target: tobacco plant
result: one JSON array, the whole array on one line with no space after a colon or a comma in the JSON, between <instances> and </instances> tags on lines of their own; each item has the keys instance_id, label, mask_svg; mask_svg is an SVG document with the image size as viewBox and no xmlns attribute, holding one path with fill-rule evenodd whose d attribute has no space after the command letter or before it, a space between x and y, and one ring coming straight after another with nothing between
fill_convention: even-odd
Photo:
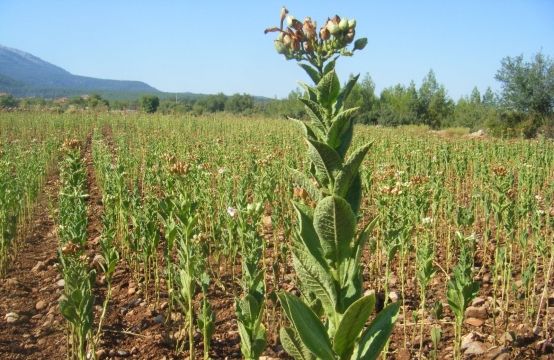
<instances>
[{"instance_id":1,"label":"tobacco plant","mask_svg":"<svg viewBox=\"0 0 554 360\"><path fill-rule=\"evenodd\" d=\"M465 311L468 306L478 293L480 286L479 282L473 280L473 255L474 239L471 237L466 237L462 246L457 265L453 268L453 272L447 287L447 297L448 303L455 317L455 322L454 331L455 335L454 350L454 357L457 359L461 357L460 349L462 328Z\"/></svg>"},{"instance_id":2,"label":"tobacco plant","mask_svg":"<svg viewBox=\"0 0 554 360\"><path fill-rule=\"evenodd\" d=\"M65 157L62 162L60 178L62 183L59 196L59 221L58 234L60 242L59 255L61 270L64 282L64 296L60 301L60 312L68 322L69 358L83 360L87 358L87 351L94 351L93 327L93 313L94 297L92 288L95 281L96 274L95 270L89 270L87 258L84 253L84 246L87 239L87 211L86 198L89 196L85 193L86 177L83 163L80 157L80 143L76 140L64 142Z\"/></svg>"},{"instance_id":3,"label":"tobacco plant","mask_svg":"<svg viewBox=\"0 0 554 360\"><path fill-rule=\"evenodd\" d=\"M264 310L265 295L264 272L261 268L260 264L263 252L263 240L259 234L258 229L262 211L261 203L247 205L246 209L238 209L235 216L238 224L239 241L241 245L242 263L242 279L241 284L244 296L236 300L236 311L239 333L241 340L241 351L245 359L254 360L259 358L266 346L266 329L262 322Z\"/></svg>"},{"instance_id":4,"label":"tobacco plant","mask_svg":"<svg viewBox=\"0 0 554 360\"><path fill-rule=\"evenodd\" d=\"M389 339L399 308L398 303L391 304L381 311L367 327L365 325L374 308L376 296L372 291L364 294L360 260L370 229L365 229L356 235L357 223L360 211L362 185L359 168L371 144L362 145L347 156L354 130L353 117L358 108L345 109L343 105L359 76L353 77L342 87L335 71L335 63L339 55L352 55L353 51L363 49L368 41L364 38L356 40L351 51L347 46L354 41L356 21L336 16L326 22L317 35L315 23L308 17L302 23L289 15L283 7L280 27L269 28L265 32L279 32L275 42L276 50L287 58L297 60L313 81L315 86L303 85L307 96L301 99L309 116L309 121L294 120L302 130L306 141L310 177L298 170L291 170L296 183L307 192L311 201L293 203L299 219L292 243L293 264L300 283L302 298L282 291L278 297L291 326L281 328L280 334L282 346L295 359L376 359ZM282 26L286 18L288 27Z\"/></svg>"}]
</instances>

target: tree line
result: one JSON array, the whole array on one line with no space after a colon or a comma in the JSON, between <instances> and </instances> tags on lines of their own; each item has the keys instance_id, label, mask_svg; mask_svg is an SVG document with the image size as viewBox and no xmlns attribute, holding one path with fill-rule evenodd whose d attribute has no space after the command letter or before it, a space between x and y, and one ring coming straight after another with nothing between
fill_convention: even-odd
<instances>
[{"instance_id":1,"label":"tree line","mask_svg":"<svg viewBox=\"0 0 554 360\"><path fill-rule=\"evenodd\" d=\"M554 137L554 61L540 52L527 62L522 55L503 59L495 77L502 87L500 93L494 93L489 86L482 94L476 87L470 94L455 101L449 96L445 86L439 83L431 69L418 88L413 81L406 85L399 84L385 88L378 95L370 74L365 74L352 90L347 107L360 107L355 121L362 124L388 126L413 125L425 125L433 129L452 127L464 127L472 130L485 129L493 135L533 137L540 133L548 137ZM184 113L198 115L221 112L245 115L263 115L271 117L282 117L307 118L307 113L298 98L304 96L302 89L292 90L286 99L264 99L245 94L228 95L220 94L180 98L160 98L155 95L146 95L134 100L107 100L96 94L78 97L50 100L35 98L17 99L8 94L0 94L0 108L53 108L59 111L70 111L78 109L142 111L148 113L179 114Z\"/></svg>"}]
</instances>

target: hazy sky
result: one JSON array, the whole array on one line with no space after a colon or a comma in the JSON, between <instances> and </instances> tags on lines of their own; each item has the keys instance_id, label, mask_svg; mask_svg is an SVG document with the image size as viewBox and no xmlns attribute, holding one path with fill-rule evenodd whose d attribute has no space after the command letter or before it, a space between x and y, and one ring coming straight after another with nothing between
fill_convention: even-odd
<instances>
[{"instance_id":1,"label":"hazy sky","mask_svg":"<svg viewBox=\"0 0 554 360\"><path fill-rule=\"evenodd\" d=\"M248 1L184 1L98 0L90 1L0 0L0 44L24 50L75 74L103 78L141 80L163 91L213 93L247 93L272 97L283 97L296 87L299 80L307 80L301 69L293 62L288 62L274 51L273 42L274 34L263 35L263 29L278 24L280 7L285 4L299 20L309 15L321 25L327 17L337 14L358 20L357 35L368 37L369 43L365 50L339 63L339 74L343 80L351 73L370 73L378 90L398 83L407 84L413 79L417 85L432 67L438 80L444 84L454 99L469 93L475 85L482 91L488 86L498 89L494 76L503 57L523 54L528 58L541 49L547 55L554 57L554 0L379 1L278 1L270 0Z\"/></svg>"}]
</instances>

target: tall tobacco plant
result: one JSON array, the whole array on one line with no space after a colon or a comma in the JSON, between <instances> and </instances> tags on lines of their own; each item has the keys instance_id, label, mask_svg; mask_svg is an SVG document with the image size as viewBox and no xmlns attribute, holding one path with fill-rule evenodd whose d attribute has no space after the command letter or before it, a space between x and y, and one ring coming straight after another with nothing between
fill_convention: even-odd
<instances>
[{"instance_id":1,"label":"tall tobacco plant","mask_svg":"<svg viewBox=\"0 0 554 360\"><path fill-rule=\"evenodd\" d=\"M379 356L391 333L399 310L398 304L394 303L387 306L366 326L368 320L375 307L375 292L364 293L360 259L374 221L359 233L357 229L362 192L359 168L371 144L365 144L348 154L354 130L353 117L358 108L345 109L344 104L359 76L354 76L342 87L335 71L335 64L340 55L351 56L354 51L363 49L368 41L364 37L354 42L356 22L338 16L328 19L317 35L315 22L308 18L301 22L289 15L287 9L282 8L280 27L268 28L266 32L279 32L275 44L277 52L297 61L314 82L313 86L302 84L307 95L301 99L309 116L309 121L294 120L302 130L306 141L309 164L309 176L298 170L291 170L295 182L308 193L311 201L293 203L298 219L291 247L294 268L300 282L301 298L286 292L279 293L279 300L291 325L280 329L281 344L294 359L374 359Z\"/></svg>"}]
</instances>

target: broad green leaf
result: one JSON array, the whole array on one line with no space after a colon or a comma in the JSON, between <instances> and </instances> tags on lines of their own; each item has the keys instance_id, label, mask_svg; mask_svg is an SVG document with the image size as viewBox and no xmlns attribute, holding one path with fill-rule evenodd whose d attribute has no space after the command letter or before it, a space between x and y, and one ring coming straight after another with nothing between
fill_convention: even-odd
<instances>
[{"instance_id":1,"label":"broad green leaf","mask_svg":"<svg viewBox=\"0 0 554 360\"><path fill-rule=\"evenodd\" d=\"M387 342L392 332L399 310L399 303L391 303L381 311L366 329L363 333L358 345L358 347L352 357L352 360L374 360L378 358L383 348Z\"/></svg>"},{"instance_id":2,"label":"broad green leaf","mask_svg":"<svg viewBox=\"0 0 554 360\"><path fill-rule=\"evenodd\" d=\"M327 268L325 267L305 248L296 247L292 249L293 257L293 264L296 272L302 284L302 288L312 293L320 300L325 312L328 316L332 316L335 311L337 301L337 297L334 282Z\"/></svg>"},{"instance_id":3,"label":"broad green leaf","mask_svg":"<svg viewBox=\"0 0 554 360\"><path fill-rule=\"evenodd\" d=\"M359 74L349 79L345 86L342 88L338 96L337 101L335 105L335 113L339 112L342 108L351 91L359 78Z\"/></svg>"},{"instance_id":4,"label":"broad green leaf","mask_svg":"<svg viewBox=\"0 0 554 360\"><path fill-rule=\"evenodd\" d=\"M344 260L351 255L351 248L356 228L356 219L348 202L342 198L335 196L328 196L318 203L314 212L314 228L320 240L320 242L325 258L337 266Z\"/></svg>"},{"instance_id":5,"label":"broad green leaf","mask_svg":"<svg viewBox=\"0 0 554 360\"><path fill-rule=\"evenodd\" d=\"M354 126L349 126L344 127L346 131L340 136L340 144L338 148L337 147L337 151L341 157L341 158L345 158L347 152L352 140ZM351 118L349 121L351 124L353 121Z\"/></svg>"},{"instance_id":6,"label":"broad green leaf","mask_svg":"<svg viewBox=\"0 0 554 360\"><path fill-rule=\"evenodd\" d=\"M343 170L339 172L336 178L335 184L334 193L339 196L344 197L349 189L354 178L359 172L359 168L372 143L369 143L356 149L348 159L343 166Z\"/></svg>"},{"instance_id":7,"label":"broad green leaf","mask_svg":"<svg viewBox=\"0 0 554 360\"><path fill-rule=\"evenodd\" d=\"M297 213L298 220L299 224L299 230L298 234L301 242L301 246L306 247L311 253L320 263L324 263L324 261L320 242L317 234L315 231L313 224L313 215L310 208L302 204L296 202L292 202L293 206Z\"/></svg>"},{"instance_id":8,"label":"broad green leaf","mask_svg":"<svg viewBox=\"0 0 554 360\"><path fill-rule=\"evenodd\" d=\"M306 93L305 95L307 95L309 100L316 102L317 100L317 91L315 88L308 85L306 83L300 82L300 85L305 89ZM301 97L300 101L302 99Z\"/></svg>"},{"instance_id":9,"label":"broad green leaf","mask_svg":"<svg viewBox=\"0 0 554 360\"><path fill-rule=\"evenodd\" d=\"M315 360L315 358L310 352L304 345L294 330L288 327L282 327L280 330L280 340L281 344L286 352L296 360Z\"/></svg>"},{"instance_id":10,"label":"broad green leaf","mask_svg":"<svg viewBox=\"0 0 554 360\"><path fill-rule=\"evenodd\" d=\"M321 78L319 72L313 67L309 65L305 64L299 64L306 72L310 77L314 83L315 84L317 84L320 80Z\"/></svg>"},{"instance_id":11,"label":"broad green leaf","mask_svg":"<svg viewBox=\"0 0 554 360\"><path fill-rule=\"evenodd\" d=\"M305 138L313 140L320 141L325 138L324 133L325 129L321 127L321 124L313 122L309 124L301 120L296 119L289 117L288 119L292 121L301 129Z\"/></svg>"},{"instance_id":12,"label":"broad green leaf","mask_svg":"<svg viewBox=\"0 0 554 360\"><path fill-rule=\"evenodd\" d=\"M316 102L308 99L302 99L302 98L298 100L300 100L305 106L309 116L313 123L317 124L318 128L323 129L327 129L326 112L322 106Z\"/></svg>"},{"instance_id":13,"label":"broad green leaf","mask_svg":"<svg viewBox=\"0 0 554 360\"><path fill-rule=\"evenodd\" d=\"M321 105L327 109L330 109L331 106L336 100L340 90L340 83L335 71L333 70L324 75L321 79L317 86L318 97L318 101Z\"/></svg>"},{"instance_id":14,"label":"broad green leaf","mask_svg":"<svg viewBox=\"0 0 554 360\"><path fill-rule=\"evenodd\" d=\"M335 334L333 348L338 355L342 356L350 350L354 345L367 320L374 309L375 303L375 295L373 291L372 293L365 296L359 299L350 305L344 314Z\"/></svg>"},{"instance_id":15,"label":"broad green leaf","mask_svg":"<svg viewBox=\"0 0 554 360\"><path fill-rule=\"evenodd\" d=\"M312 182L310 178L303 173L298 170L292 168L288 168L290 173L293 181L307 192L311 199L316 202L320 200L321 196L321 192Z\"/></svg>"},{"instance_id":16,"label":"broad green leaf","mask_svg":"<svg viewBox=\"0 0 554 360\"><path fill-rule=\"evenodd\" d=\"M250 334L243 323L239 321L238 324L238 329L241 340L240 342L241 352L246 358L250 358L252 355L252 342L251 344Z\"/></svg>"},{"instance_id":17,"label":"broad green leaf","mask_svg":"<svg viewBox=\"0 0 554 360\"><path fill-rule=\"evenodd\" d=\"M335 69L335 68L337 57L334 58L334 59L327 63L323 70L323 73L326 74Z\"/></svg>"},{"instance_id":18,"label":"broad green leaf","mask_svg":"<svg viewBox=\"0 0 554 360\"><path fill-rule=\"evenodd\" d=\"M358 215L360 206L361 200L362 191L361 178L358 173L354 178L345 197L346 200L350 205L354 214Z\"/></svg>"},{"instance_id":19,"label":"broad green leaf","mask_svg":"<svg viewBox=\"0 0 554 360\"><path fill-rule=\"evenodd\" d=\"M310 308L295 296L282 292L278 296L284 311L303 343L310 351L320 359L325 360L334 360L335 356L325 329L323 325Z\"/></svg>"},{"instance_id":20,"label":"broad green leaf","mask_svg":"<svg viewBox=\"0 0 554 360\"><path fill-rule=\"evenodd\" d=\"M347 126L354 126L351 120L354 114L358 111L359 107L356 107L342 111L335 116L331 121L331 125L327 134L326 140L327 144L336 149L340 146L341 142L340 143L341 137L347 130L348 132Z\"/></svg>"},{"instance_id":21,"label":"broad green leaf","mask_svg":"<svg viewBox=\"0 0 554 360\"><path fill-rule=\"evenodd\" d=\"M316 141L312 141L308 139L308 154L316 169L316 173L320 182L324 186L334 183L335 176L342 167L342 160L336 151L327 145L327 144Z\"/></svg>"}]
</instances>

